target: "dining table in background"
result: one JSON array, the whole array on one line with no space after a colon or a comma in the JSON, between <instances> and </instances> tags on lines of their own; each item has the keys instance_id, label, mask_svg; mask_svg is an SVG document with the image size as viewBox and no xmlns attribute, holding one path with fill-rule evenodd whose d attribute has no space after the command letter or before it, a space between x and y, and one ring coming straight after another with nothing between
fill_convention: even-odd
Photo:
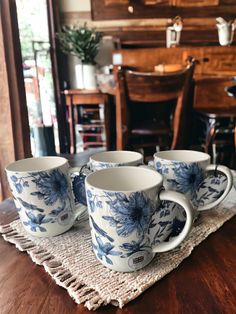
<instances>
[{"instance_id":1,"label":"dining table in background","mask_svg":"<svg viewBox=\"0 0 236 314\"><path fill-rule=\"evenodd\" d=\"M235 269L236 253L236 218L235 216L194 249L190 256L186 259L174 270L148 289L137 298L129 303L122 309L110 305L99 308L95 313L124 313L128 314L149 313L206 313L210 314L225 313L236 313L236 273ZM74 302L65 289L57 285L41 266L36 265L25 252L21 252L13 245L0 238L0 314L19 313L71 313L91 313L87 308ZM0 224L7 224L17 217L16 209L12 199L7 199L0 204ZM83 164L89 155L85 155L80 158L78 153L77 160L74 156L71 162L74 166Z\"/></svg>"}]
</instances>

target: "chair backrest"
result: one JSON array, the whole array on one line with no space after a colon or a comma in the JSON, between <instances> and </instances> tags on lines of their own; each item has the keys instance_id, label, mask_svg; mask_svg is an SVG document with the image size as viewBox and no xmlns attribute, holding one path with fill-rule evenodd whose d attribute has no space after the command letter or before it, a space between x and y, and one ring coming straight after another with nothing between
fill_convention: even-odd
<instances>
[{"instance_id":1,"label":"chair backrest","mask_svg":"<svg viewBox=\"0 0 236 314\"><path fill-rule=\"evenodd\" d=\"M125 72L125 78L127 94L129 100L139 102L158 102L171 100L177 98L181 92L183 88L186 76L187 69L182 71L174 74L160 74L153 72L143 72L131 71L129 70Z\"/></svg>"},{"instance_id":2,"label":"chair backrest","mask_svg":"<svg viewBox=\"0 0 236 314\"><path fill-rule=\"evenodd\" d=\"M191 59L186 67L182 70L178 72L165 74L166 73L161 74L154 72L140 72L126 69L121 67L116 74L117 85L116 94L116 117L117 139L117 149L123 149L127 146L129 134L128 109L128 105L129 101L142 103L149 102L155 103L177 99L177 101L173 117L173 137L171 147L173 149L182 148L186 148L188 140L186 134L186 129L188 128L190 112L192 103L190 99L190 92L195 65L195 61Z\"/></svg>"}]
</instances>

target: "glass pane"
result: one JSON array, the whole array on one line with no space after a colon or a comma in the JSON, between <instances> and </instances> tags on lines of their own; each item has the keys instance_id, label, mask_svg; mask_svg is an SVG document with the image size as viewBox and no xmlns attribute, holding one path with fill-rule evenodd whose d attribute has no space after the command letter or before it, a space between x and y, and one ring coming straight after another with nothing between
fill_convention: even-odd
<instances>
[{"instance_id":1,"label":"glass pane","mask_svg":"<svg viewBox=\"0 0 236 314\"><path fill-rule=\"evenodd\" d=\"M23 64L23 68L25 85L31 135L31 145L33 156L46 155L51 155L55 154L55 146L57 152L59 152L58 133L58 129L56 115L56 109L54 95L54 90L51 65L49 34L48 29L47 6L46 0L16 0L19 27Z\"/></svg>"}]
</instances>

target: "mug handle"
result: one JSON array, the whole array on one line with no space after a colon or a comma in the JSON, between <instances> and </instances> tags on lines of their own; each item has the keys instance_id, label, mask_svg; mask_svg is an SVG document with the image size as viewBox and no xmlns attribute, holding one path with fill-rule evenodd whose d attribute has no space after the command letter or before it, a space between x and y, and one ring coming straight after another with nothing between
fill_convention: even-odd
<instances>
[{"instance_id":1,"label":"mug handle","mask_svg":"<svg viewBox=\"0 0 236 314\"><path fill-rule=\"evenodd\" d=\"M85 193L85 188L84 181L83 183L81 179L80 181L81 173L81 171L87 166L85 165L81 166L83 167L70 167L69 169L69 173L71 184L72 194L74 198L79 200L81 193ZM85 220L88 218L87 207L83 202L79 202L81 203L75 204L75 223L79 223L83 220ZM75 187L73 186L71 174L72 176L75 172L79 172L79 173L75 178L77 177L79 179L78 184L77 191L75 191ZM81 190L82 188L83 190L83 191Z\"/></svg>"},{"instance_id":2,"label":"mug handle","mask_svg":"<svg viewBox=\"0 0 236 314\"><path fill-rule=\"evenodd\" d=\"M212 202L208 204L198 207L198 211L202 211L210 209L216 206L221 202L224 200L224 199L228 194L232 187L233 183L233 177L231 172L229 168L225 166L221 165L217 165L211 164L206 167L206 172L210 172L212 171L216 172L217 171L221 172L226 175L227 181L227 185L224 191L224 192L219 198Z\"/></svg>"},{"instance_id":3,"label":"mug handle","mask_svg":"<svg viewBox=\"0 0 236 314\"><path fill-rule=\"evenodd\" d=\"M159 194L159 199L162 201L169 201L174 202L178 204L183 207L186 213L186 221L183 229L179 235L172 239L167 242L163 242L156 245L152 248L153 253L165 252L173 249L180 245L181 242L186 238L190 231L192 226L194 215L194 211L192 205L184 195L178 192L172 191L168 191L162 190Z\"/></svg>"},{"instance_id":4,"label":"mug handle","mask_svg":"<svg viewBox=\"0 0 236 314\"><path fill-rule=\"evenodd\" d=\"M75 225L79 224L83 221L89 220L87 219L89 218L88 213L87 206L81 204L77 204L76 206L75 204L75 216L73 225L75 226Z\"/></svg>"}]
</instances>

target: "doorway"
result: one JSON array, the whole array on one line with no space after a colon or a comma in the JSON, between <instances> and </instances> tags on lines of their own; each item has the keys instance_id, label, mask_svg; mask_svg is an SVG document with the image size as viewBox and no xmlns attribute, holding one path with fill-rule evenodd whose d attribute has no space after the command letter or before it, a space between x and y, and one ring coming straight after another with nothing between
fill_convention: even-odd
<instances>
[{"instance_id":1,"label":"doorway","mask_svg":"<svg viewBox=\"0 0 236 314\"><path fill-rule=\"evenodd\" d=\"M47 0L16 0L18 22L20 41L21 45L22 63L28 113L30 132L31 151L33 156L55 155L60 152L59 145L58 128L54 84L52 73L52 64L50 50L50 45Z\"/></svg>"}]
</instances>

